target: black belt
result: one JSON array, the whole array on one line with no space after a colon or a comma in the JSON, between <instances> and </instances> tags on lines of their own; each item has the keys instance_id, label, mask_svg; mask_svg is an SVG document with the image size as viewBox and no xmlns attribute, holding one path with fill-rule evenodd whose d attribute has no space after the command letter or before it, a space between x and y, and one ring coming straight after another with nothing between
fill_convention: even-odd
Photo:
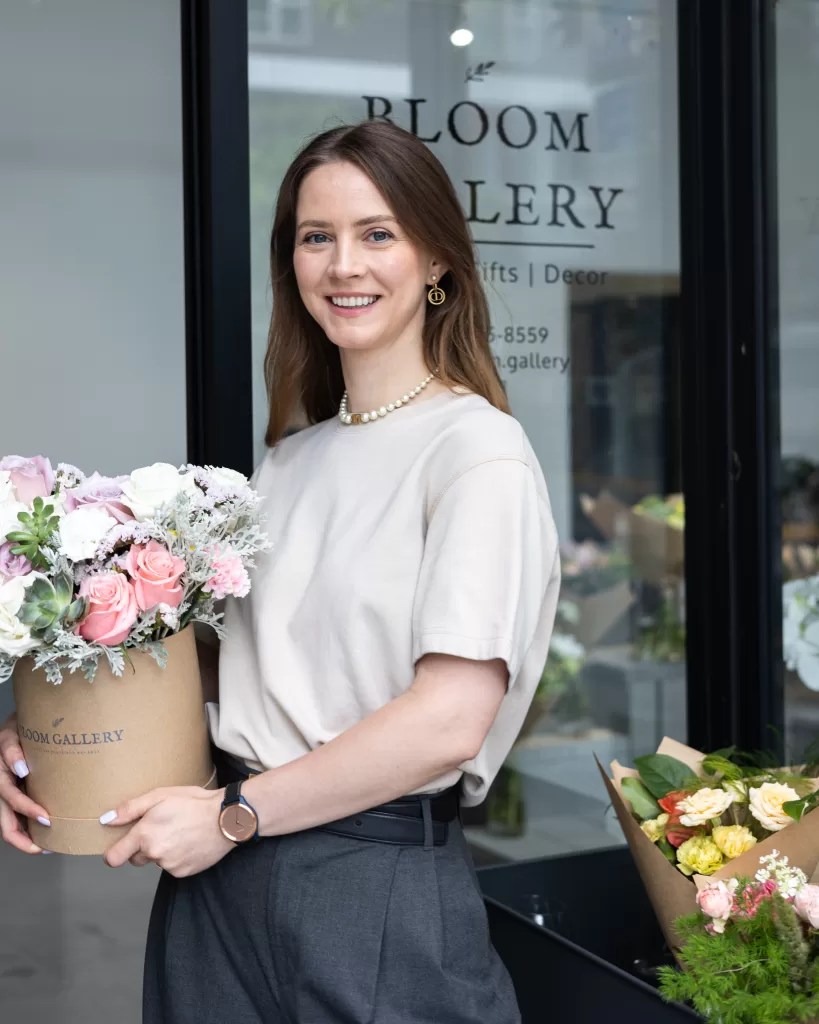
<instances>
[{"instance_id":1,"label":"black belt","mask_svg":"<svg viewBox=\"0 0 819 1024\"><path fill-rule=\"evenodd\" d=\"M460 788L460 783L438 794L427 796L405 796L362 812L317 827L315 831L322 831L337 835L396 845L421 846L425 847L445 845L448 839L449 823L459 817ZM249 778L259 773L225 752L213 749L220 785Z\"/></svg>"}]
</instances>

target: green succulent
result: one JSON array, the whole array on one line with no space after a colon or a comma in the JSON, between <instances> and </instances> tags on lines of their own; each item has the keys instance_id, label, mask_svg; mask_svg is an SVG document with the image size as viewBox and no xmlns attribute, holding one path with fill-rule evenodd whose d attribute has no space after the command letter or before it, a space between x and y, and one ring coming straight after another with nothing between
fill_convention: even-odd
<instances>
[{"instance_id":1,"label":"green succulent","mask_svg":"<svg viewBox=\"0 0 819 1024\"><path fill-rule=\"evenodd\" d=\"M49 565L42 549L49 545L53 536L59 525L59 517L54 514L54 504L45 504L43 498L38 497L34 499L32 512L22 512L17 515L22 527L8 534L6 539L16 545L12 550L13 555L24 555L35 569L46 569Z\"/></svg>"},{"instance_id":2,"label":"green succulent","mask_svg":"<svg viewBox=\"0 0 819 1024\"><path fill-rule=\"evenodd\" d=\"M69 629L86 615L88 603L86 598L73 599L73 581L69 575L63 574L56 577L53 582L43 577L37 578L28 586L25 599L18 615L19 620L29 626L33 635L46 639L52 636L59 623Z\"/></svg>"}]
</instances>

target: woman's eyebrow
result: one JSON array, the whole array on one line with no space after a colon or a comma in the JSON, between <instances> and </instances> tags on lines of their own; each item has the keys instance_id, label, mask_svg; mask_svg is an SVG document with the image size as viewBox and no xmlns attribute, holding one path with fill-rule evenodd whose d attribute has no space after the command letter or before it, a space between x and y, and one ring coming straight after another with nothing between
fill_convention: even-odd
<instances>
[{"instance_id":1,"label":"woman's eyebrow","mask_svg":"<svg viewBox=\"0 0 819 1024\"><path fill-rule=\"evenodd\" d=\"M397 223L396 218L390 215L376 215L363 218L354 223L353 227L363 227L374 223L391 221ZM328 222L317 220L305 220L300 223L297 228L298 232L307 227L322 229L329 229L333 226Z\"/></svg>"}]
</instances>

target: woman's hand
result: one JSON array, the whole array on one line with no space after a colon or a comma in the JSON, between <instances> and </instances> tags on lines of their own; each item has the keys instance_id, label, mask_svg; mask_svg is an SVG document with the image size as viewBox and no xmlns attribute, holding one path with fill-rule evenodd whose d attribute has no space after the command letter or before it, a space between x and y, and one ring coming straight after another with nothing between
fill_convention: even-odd
<instances>
[{"instance_id":1,"label":"woman's hand","mask_svg":"<svg viewBox=\"0 0 819 1024\"><path fill-rule=\"evenodd\" d=\"M106 852L104 859L110 867L120 867L128 861L136 867L153 862L175 877L184 877L199 873L221 860L235 845L222 834L218 821L224 790L210 791L195 787L175 787L156 789L101 817L101 823L120 826L136 822L128 833Z\"/></svg>"},{"instance_id":2,"label":"woman's hand","mask_svg":"<svg viewBox=\"0 0 819 1024\"><path fill-rule=\"evenodd\" d=\"M24 853L39 854L44 852L40 847L33 843L18 815L37 819L43 824L50 824L47 811L28 797L20 788L20 781L28 775L29 771L19 740L16 714L12 714L0 728L0 832L4 841Z\"/></svg>"}]
</instances>

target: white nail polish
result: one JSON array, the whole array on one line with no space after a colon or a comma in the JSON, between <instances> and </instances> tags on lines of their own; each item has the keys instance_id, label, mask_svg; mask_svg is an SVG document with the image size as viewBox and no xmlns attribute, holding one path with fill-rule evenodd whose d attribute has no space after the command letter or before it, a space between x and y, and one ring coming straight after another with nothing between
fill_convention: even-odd
<instances>
[{"instance_id":1,"label":"white nail polish","mask_svg":"<svg viewBox=\"0 0 819 1024\"><path fill-rule=\"evenodd\" d=\"M50 855L54 852L53 851L47 850L43 850L41 851L43 855Z\"/></svg>"},{"instance_id":2,"label":"white nail polish","mask_svg":"<svg viewBox=\"0 0 819 1024\"><path fill-rule=\"evenodd\" d=\"M117 815L116 811L112 810L112 811L107 812L100 817L100 823L104 825L108 824L112 822L116 819Z\"/></svg>"},{"instance_id":3,"label":"white nail polish","mask_svg":"<svg viewBox=\"0 0 819 1024\"><path fill-rule=\"evenodd\" d=\"M51 823L49 819L42 816L38 816L37 820L40 824L51 827Z\"/></svg>"},{"instance_id":4,"label":"white nail polish","mask_svg":"<svg viewBox=\"0 0 819 1024\"><path fill-rule=\"evenodd\" d=\"M13 764L13 769L18 778L23 779L29 774L29 768L24 760L18 760Z\"/></svg>"}]
</instances>

